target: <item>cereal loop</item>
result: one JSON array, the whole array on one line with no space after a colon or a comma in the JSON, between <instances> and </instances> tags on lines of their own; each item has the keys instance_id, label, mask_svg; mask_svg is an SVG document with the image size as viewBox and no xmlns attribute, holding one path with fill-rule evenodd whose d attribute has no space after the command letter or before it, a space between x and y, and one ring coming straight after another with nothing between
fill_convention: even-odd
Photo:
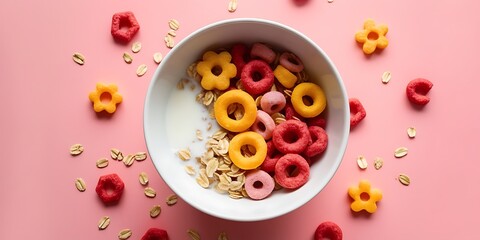
<instances>
[{"instance_id":1,"label":"cereal loop","mask_svg":"<svg viewBox=\"0 0 480 240\"><path fill-rule=\"evenodd\" d=\"M99 178L95 191L102 201L104 203L108 205L117 203L120 199L123 193L124 189L124 183L120 177L116 174L114 173L112 174L104 175Z\"/></svg>"},{"instance_id":2,"label":"cereal loop","mask_svg":"<svg viewBox=\"0 0 480 240\"><path fill-rule=\"evenodd\" d=\"M167 231L157 228L149 228L142 237L141 240L169 240L169 237Z\"/></svg>"},{"instance_id":3,"label":"cereal loop","mask_svg":"<svg viewBox=\"0 0 480 240\"><path fill-rule=\"evenodd\" d=\"M122 102L122 96L118 93L118 89L117 85L113 84L107 85L103 83L96 83L96 90L90 93L89 96L90 101L93 103L93 108L95 112L105 111L111 114L116 111L116 105ZM102 98L105 98L109 101L102 100Z\"/></svg>"},{"instance_id":4,"label":"cereal loop","mask_svg":"<svg viewBox=\"0 0 480 240\"><path fill-rule=\"evenodd\" d=\"M247 131L238 134L234 136L230 142L228 152L229 156L231 160L235 165L241 169L248 170L254 169L260 166L264 160L267 154L267 145L263 137L259 134L251 131ZM247 145L252 146L255 150L254 155L250 157L246 157L241 153L241 148Z\"/></svg>"},{"instance_id":5,"label":"cereal loop","mask_svg":"<svg viewBox=\"0 0 480 240\"><path fill-rule=\"evenodd\" d=\"M316 126L309 126L308 129L310 133L312 141L312 143L307 147L305 151L305 155L308 157L313 157L318 155L322 153L326 150L328 143L328 136L323 128Z\"/></svg>"},{"instance_id":6,"label":"cereal loop","mask_svg":"<svg viewBox=\"0 0 480 240\"><path fill-rule=\"evenodd\" d=\"M255 170L248 172L245 177L245 189L249 197L256 200L260 200L265 198L271 194L275 186L274 180L267 172L260 170Z\"/></svg>"},{"instance_id":7,"label":"cereal loop","mask_svg":"<svg viewBox=\"0 0 480 240\"><path fill-rule=\"evenodd\" d=\"M203 54L203 60L198 63L196 67L197 72L202 76L201 85L204 89L209 90L217 89L219 90L223 90L227 89L230 85L230 79L237 75L237 69L235 65L230 62L232 58L229 52L225 51L218 54L212 51L208 51Z\"/></svg>"},{"instance_id":8,"label":"cereal loop","mask_svg":"<svg viewBox=\"0 0 480 240\"><path fill-rule=\"evenodd\" d=\"M271 48L264 44L260 43L254 43L252 46L250 53L251 58L258 58L263 60L269 64L273 62L275 59L276 58L276 54Z\"/></svg>"},{"instance_id":9,"label":"cereal loop","mask_svg":"<svg viewBox=\"0 0 480 240\"><path fill-rule=\"evenodd\" d=\"M298 79L297 76L281 65L279 65L275 68L274 73L274 75L276 79L280 82L281 85L288 89L293 88Z\"/></svg>"},{"instance_id":10,"label":"cereal loop","mask_svg":"<svg viewBox=\"0 0 480 240\"><path fill-rule=\"evenodd\" d=\"M273 141L268 141L267 144L267 155L264 161L261 166L261 169L267 172L272 173L275 171L275 166L278 160L281 156L283 156L275 147Z\"/></svg>"},{"instance_id":11,"label":"cereal loop","mask_svg":"<svg viewBox=\"0 0 480 240\"><path fill-rule=\"evenodd\" d=\"M285 96L281 93L277 91L272 91L265 93L262 97L260 103L262 110L269 114L273 114L281 111L285 106L286 105L286 101Z\"/></svg>"},{"instance_id":12,"label":"cereal loop","mask_svg":"<svg viewBox=\"0 0 480 240\"><path fill-rule=\"evenodd\" d=\"M294 54L290 52L286 52L282 53L279 60L280 64L280 66L284 66L283 67L291 72L296 73L301 72L304 68L304 67L303 63L299 57Z\"/></svg>"},{"instance_id":13,"label":"cereal loop","mask_svg":"<svg viewBox=\"0 0 480 240\"><path fill-rule=\"evenodd\" d=\"M370 213L374 213L377 209L376 202L382 200L382 192L377 189L371 189L371 183L367 180L361 180L358 186L353 186L348 189L348 193L350 197L354 200L351 204L351 209L356 212L364 210Z\"/></svg>"},{"instance_id":14,"label":"cereal loop","mask_svg":"<svg viewBox=\"0 0 480 240\"><path fill-rule=\"evenodd\" d=\"M349 99L350 117L350 127L352 128L358 125L366 116L366 112L363 106L359 100L355 98L351 98Z\"/></svg>"},{"instance_id":15,"label":"cereal loop","mask_svg":"<svg viewBox=\"0 0 480 240\"><path fill-rule=\"evenodd\" d=\"M307 125L303 122L296 120L288 120L278 125L275 129L274 128L272 139L275 146L277 150L283 153L302 153L306 149L310 142L311 138Z\"/></svg>"},{"instance_id":16,"label":"cereal loop","mask_svg":"<svg viewBox=\"0 0 480 240\"><path fill-rule=\"evenodd\" d=\"M140 27L133 13L129 11L125 12L115 13L112 17L111 34L115 41L125 44L131 41L138 31L139 31Z\"/></svg>"},{"instance_id":17,"label":"cereal loop","mask_svg":"<svg viewBox=\"0 0 480 240\"><path fill-rule=\"evenodd\" d=\"M301 156L297 154L286 154L278 160L275 169L275 173L274 177L278 184L285 188L290 189L295 189L300 187L304 185L307 181L309 177L310 170L309 165L305 159ZM293 169L298 172L296 173L291 172L293 167Z\"/></svg>"},{"instance_id":18,"label":"cereal loop","mask_svg":"<svg viewBox=\"0 0 480 240\"><path fill-rule=\"evenodd\" d=\"M326 106L326 98L324 93L322 89L317 84L305 82L298 85L293 89L291 97L291 101L295 111L303 117L307 118L311 118L316 116L323 112ZM304 100L305 97L312 99L312 103L305 103Z\"/></svg>"},{"instance_id":19,"label":"cereal loop","mask_svg":"<svg viewBox=\"0 0 480 240\"><path fill-rule=\"evenodd\" d=\"M241 82L247 92L255 96L262 94L270 90L274 82L274 77L273 72L270 67L267 63L261 60L252 60L244 66L241 76Z\"/></svg>"},{"instance_id":20,"label":"cereal loop","mask_svg":"<svg viewBox=\"0 0 480 240\"><path fill-rule=\"evenodd\" d=\"M336 224L332 222L328 221L327 221L320 224L319 225L315 231L314 240L322 240L326 239L335 240L342 240L343 238L343 233L340 227Z\"/></svg>"},{"instance_id":21,"label":"cereal loop","mask_svg":"<svg viewBox=\"0 0 480 240\"><path fill-rule=\"evenodd\" d=\"M272 137L273 131L275 127L276 126L274 121L269 114L261 110L258 110L256 119L251 128L251 130L261 135L266 140L270 139Z\"/></svg>"},{"instance_id":22,"label":"cereal loop","mask_svg":"<svg viewBox=\"0 0 480 240\"><path fill-rule=\"evenodd\" d=\"M252 126L256 119L257 113L257 108L254 99L247 93L241 90L230 90L219 96L217 100L214 105L214 114L218 124L227 130L233 132L242 132L246 130ZM235 103L241 104L244 109L244 114L242 118L238 120L233 119L228 116L228 107Z\"/></svg>"},{"instance_id":23,"label":"cereal loop","mask_svg":"<svg viewBox=\"0 0 480 240\"><path fill-rule=\"evenodd\" d=\"M426 94L428 93L433 86L433 83L426 79L421 78L417 78L412 80L407 84L406 90L406 94L409 101L414 104L421 105L425 105L429 103L430 99Z\"/></svg>"},{"instance_id":24,"label":"cereal loop","mask_svg":"<svg viewBox=\"0 0 480 240\"><path fill-rule=\"evenodd\" d=\"M355 34L355 38L357 42L363 44L362 50L366 54L371 54L377 49L385 49L388 45L388 40L385 36L388 31L388 25L375 25L375 22L371 19L367 19L364 23L364 30L359 31Z\"/></svg>"}]
</instances>

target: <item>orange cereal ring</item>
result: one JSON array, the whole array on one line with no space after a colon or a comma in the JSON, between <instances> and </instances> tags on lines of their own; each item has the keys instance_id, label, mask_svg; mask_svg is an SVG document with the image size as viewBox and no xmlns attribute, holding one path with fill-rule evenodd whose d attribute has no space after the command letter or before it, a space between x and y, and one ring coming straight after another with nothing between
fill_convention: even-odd
<instances>
[{"instance_id":1,"label":"orange cereal ring","mask_svg":"<svg viewBox=\"0 0 480 240\"><path fill-rule=\"evenodd\" d=\"M237 69L235 65L231 63L232 57L229 52L225 51L218 54L212 51L208 51L203 54L203 60L198 63L196 67L197 72L202 76L201 85L204 89L209 90L217 89L219 90L223 90L227 89L230 85L230 79L237 75Z\"/></svg>"},{"instance_id":2,"label":"orange cereal ring","mask_svg":"<svg viewBox=\"0 0 480 240\"><path fill-rule=\"evenodd\" d=\"M217 100L214 105L214 111L215 117L219 125L229 131L234 132L242 132L246 130L252 126L256 119L257 113L257 109L255 101L252 96L245 92L241 90L230 90L219 96ZM228 106L235 103L237 103L243 106L244 110L244 114L242 118L238 120L230 118L228 115Z\"/></svg>"},{"instance_id":3,"label":"orange cereal ring","mask_svg":"<svg viewBox=\"0 0 480 240\"><path fill-rule=\"evenodd\" d=\"M267 145L263 137L259 134L251 131L247 131L238 134L234 136L230 142L228 151L229 157L234 164L241 169L248 170L254 169L260 166L263 162L266 157L267 153ZM244 156L241 151L241 147L249 145L255 148L255 153L253 156L249 157Z\"/></svg>"},{"instance_id":4,"label":"orange cereal ring","mask_svg":"<svg viewBox=\"0 0 480 240\"><path fill-rule=\"evenodd\" d=\"M112 84L107 85L103 83L96 83L96 90L89 94L89 98L93 105L94 111L97 112L105 111L109 113L114 113L116 110L116 105L122 102L122 96L118 92L118 88L116 84ZM105 101L101 98L110 99L107 101Z\"/></svg>"},{"instance_id":5,"label":"orange cereal ring","mask_svg":"<svg viewBox=\"0 0 480 240\"><path fill-rule=\"evenodd\" d=\"M294 110L303 117L308 118L312 118L322 113L326 106L326 98L324 93L322 89L317 85L313 83L304 82L304 83L299 84L292 90L291 100ZM313 102L310 104L304 102L304 97L309 97Z\"/></svg>"}]
</instances>

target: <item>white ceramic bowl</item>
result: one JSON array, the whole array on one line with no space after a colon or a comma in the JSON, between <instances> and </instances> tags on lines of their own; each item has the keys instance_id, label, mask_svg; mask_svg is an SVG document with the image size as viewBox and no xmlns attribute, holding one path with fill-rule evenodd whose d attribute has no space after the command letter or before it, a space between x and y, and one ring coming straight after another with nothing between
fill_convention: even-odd
<instances>
[{"instance_id":1,"label":"white ceramic bowl","mask_svg":"<svg viewBox=\"0 0 480 240\"><path fill-rule=\"evenodd\" d=\"M349 119L350 115L347 95L342 80L333 63L320 47L301 33L287 26L267 20L246 18L220 21L201 28L182 40L167 54L155 72L147 93L144 109L144 132L149 154L156 168L165 182L179 197L194 207L206 213L220 218L239 221L253 221L269 219L288 213L302 206L318 194L326 185L334 175L342 160L347 143L349 131ZM179 149L189 147L196 156L200 155L204 145L195 138L195 129L202 130L204 138L210 133L206 131L206 121L201 118L209 115L201 105L195 102L195 96L199 89L192 91L187 88L181 92L176 89L177 82L185 76L187 67L201 57L204 51L230 45L237 42L249 44L256 42L264 42L281 49L289 50L301 58L312 80L323 88L327 99L327 125L326 130L329 137L328 148L319 161L312 165L310 178L305 185L293 191L276 191L266 199L257 201L245 198L236 200L226 195L217 193L214 189L205 189L196 184L195 177L187 174L184 169L185 165L197 166L195 159L181 161L176 154Z\"/></svg>"}]
</instances>

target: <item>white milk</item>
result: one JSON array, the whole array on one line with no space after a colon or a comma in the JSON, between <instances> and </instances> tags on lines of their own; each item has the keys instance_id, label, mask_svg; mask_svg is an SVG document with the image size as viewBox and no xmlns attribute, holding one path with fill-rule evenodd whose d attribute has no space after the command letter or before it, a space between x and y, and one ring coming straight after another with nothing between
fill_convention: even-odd
<instances>
[{"instance_id":1,"label":"white milk","mask_svg":"<svg viewBox=\"0 0 480 240\"><path fill-rule=\"evenodd\" d=\"M200 86L194 81L190 81L183 90L174 89L171 93L167 103L166 114L166 129L168 142L173 153L177 153L181 149L189 148L192 152L192 156L200 156L205 150L205 140L219 129L215 121L210 118L207 108L203 104L196 102L196 97L200 90ZM198 129L202 132L203 141L198 140L196 136L196 132ZM208 122L211 122L213 126L208 132L207 130ZM190 89L190 84L196 84L195 91Z\"/></svg>"}]
</instances>

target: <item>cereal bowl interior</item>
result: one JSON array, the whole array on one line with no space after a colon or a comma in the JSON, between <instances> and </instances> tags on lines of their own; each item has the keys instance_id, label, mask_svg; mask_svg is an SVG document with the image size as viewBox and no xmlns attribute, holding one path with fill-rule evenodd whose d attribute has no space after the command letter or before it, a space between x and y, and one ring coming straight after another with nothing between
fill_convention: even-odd
<instances>
[{"instance_id":1,"label":"cereal bowl interior","mask_svg":"<svg viewBox=\"0 0 480 240\"><path fill-rule=\"evenodd\" d=\"M213 23L196 31L178 43L165 57L155 72L147 93L144 109L144 130L148 151L156 168L165 182L179 197L194 207L206 213L220 218L239 221L253 221L269 219L288 213L305 204L320 192L330 180L341 163L348 139L350 114L346 92L340 76L330 59L314 42L294 29L275 22L259 19L233 19ZM209 117L208 110L195 100L201 88L195 81L185 82L183 90L177 86L181 79L187 76L186 70L191 64L200 59L203 53L208 50L215 50L222 47L229 47L239 42L249 45L256 42L267 43L277 49L287 50L294 53L301 58L311 81L321 86L325 93L327 101L326 115L327 125L326 130L329 139L327 149L311 167L309 179L306 184L295 190L276 190L268 197L262 200L254 200L247 198L235 199L215 191L213 185L207 190L197 183L198 167L196 156L201 156L205 149L205 140L219 128ZM185 161L179 158L178 151L189 148L192 158ZM185 166L193 166L197 171L196 175L188 175ZM197 138L197 129L203 138L203 142ZM213 123L214 127L208 131L208 122Z\"/></svg>"}]
</instances>

